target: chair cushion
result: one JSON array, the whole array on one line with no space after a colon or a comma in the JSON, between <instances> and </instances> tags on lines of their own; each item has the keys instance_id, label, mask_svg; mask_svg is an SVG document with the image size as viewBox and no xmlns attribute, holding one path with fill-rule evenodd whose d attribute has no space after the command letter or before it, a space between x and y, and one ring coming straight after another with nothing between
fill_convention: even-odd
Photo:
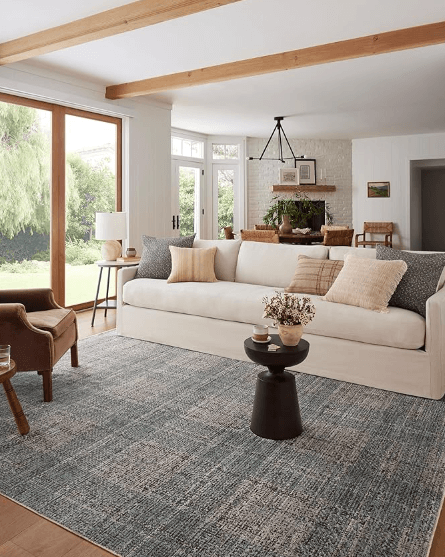
<instances>
[{"instance_id":1,"label":"chair cushion","mask_svg":"<svg viewBox=\"0 0 445 557\"><path fill-rule=\"evenodd\" d=\"M74 311L70 309L59 308L49 310L32 312L27 313L27 317L29 321L34 327L50 332L53 336L53 338L57 338L63 334L75 321L76 317Z\"/></svg>"}]
</instances>

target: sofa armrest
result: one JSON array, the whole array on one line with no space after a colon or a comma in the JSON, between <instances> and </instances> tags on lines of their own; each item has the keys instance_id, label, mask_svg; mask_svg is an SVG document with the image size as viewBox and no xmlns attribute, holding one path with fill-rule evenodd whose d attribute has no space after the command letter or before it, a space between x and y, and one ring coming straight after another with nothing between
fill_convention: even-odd
<instances>
[{"instance_id":1,"label":"sofa armrest","mask_svg":"<svg viewBox=\"0 0 445 557\"><path fill-rule=\"evenodd\" d=\"M44 311L50 309L61 308L55 301L52 289L50 288L31 288L29 289L18 289L0 290L0 304L13 303L23 304L27 312L40 311Z\"/></svg>"},{"instance_id":2,"label":"sofa armrest","mask_svg":"<svg viewBox=\"0 0 445 557\"><path fill-rule=\"evenodd\" d=\"M133 266L131 267L124 267L118 270L117 293L117 307L123 305L123 290L124 284L131 280L135 278L139 266Z\"/></svg>"},{"instance_id":3,"label":"sofa armrest","mask_svg":"<svg viewBox=\"0 0 445 557\"><path fill-rule=\"evenodd\" d=\"M429 355L431 359L431 387L432 393L436 393L441 397L445 391L445 288L442 288L427 300L426 307L426 327L425 350Z\"/></svg>"}]
</instances>

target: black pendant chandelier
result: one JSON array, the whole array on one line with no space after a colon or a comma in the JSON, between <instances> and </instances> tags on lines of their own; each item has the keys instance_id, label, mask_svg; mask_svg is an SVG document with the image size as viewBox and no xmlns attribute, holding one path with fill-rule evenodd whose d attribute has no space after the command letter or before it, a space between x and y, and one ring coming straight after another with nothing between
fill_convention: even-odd
<instances>
[{"instance_id":1,"label":"black pendant chandelier","mask_svg":"<svg viewBox=\"0 0 445 557\"><path fill-rule=\"evenodd\" d=\"M281 121L285 118L281 116L279 117L274 117L276 124L265 146L263 151L259 157L248 157L248 160L278 160L284 163L287 160L294 160L295 168L297 159L301 159L305 157L303 156L296 157L287 137L281 124ZM275 133L277 131L278 143L278 157L270 158L264 157L266 151ZM292 155L291 157L284 157L283 150L283 137L286 142Z\"/></svg>"}]
</instances>

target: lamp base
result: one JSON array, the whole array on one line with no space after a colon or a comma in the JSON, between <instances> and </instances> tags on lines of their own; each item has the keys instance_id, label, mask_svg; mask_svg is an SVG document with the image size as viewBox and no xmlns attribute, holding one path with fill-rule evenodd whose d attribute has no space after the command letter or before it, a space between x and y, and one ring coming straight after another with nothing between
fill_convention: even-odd
<instances>
[{"instance_id":1,"label":"lamp base","mask_svg":"<svg viewBox=\"0 0 445 557\"><path fill-rule=\"evenodd\" d=\"M108 240L102 245L101 252L102 256L104 260L109 261L113 261L120 257L122 253L122 247L120 243L116 240Z\"/></svg>"}]
</instances>

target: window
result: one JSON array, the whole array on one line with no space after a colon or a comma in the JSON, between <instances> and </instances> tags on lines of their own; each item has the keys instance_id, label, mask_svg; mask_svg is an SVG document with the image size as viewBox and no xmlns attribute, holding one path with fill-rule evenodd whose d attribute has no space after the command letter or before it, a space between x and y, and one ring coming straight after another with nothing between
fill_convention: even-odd
<instances>
[{"instance_id":1,"label":"window","mask_svg":"<svg viewBox=\"0 0 445 557\"><path fill-rule=\"evenodd\" d=\"M235 144L212 144L212 153L213 159L217 159L219 160L223 159L234 160L239 159L239 145Z\"/></svg>"},{"instance_id":2,"label":"window","mask_svg":"<svg viewBox=\"0 0 445 557\"><path fill-rule=\"evenodd\" d=\"M178 156L190 158L204 159L204 141L195 140L172 136L171 141L172 150L171 151L173 156Z\"/></svg>"},{"instance_id":3,"label":"window","mask_svg":"<svg viewBox=\"0 0 445 557\"><path fill-rule=\"evenodd\" d=\"M93 217L97 211L121 210L121 135L122 123L120 119L13 96L0 93L0 217L0 279L4 287L25 288L51 285L57 302L62 306L70 305L76 309L92 306L98 273L95 261L101 259L100 242L95 240L92 227Z\"/></svg>"}]
</instances>

